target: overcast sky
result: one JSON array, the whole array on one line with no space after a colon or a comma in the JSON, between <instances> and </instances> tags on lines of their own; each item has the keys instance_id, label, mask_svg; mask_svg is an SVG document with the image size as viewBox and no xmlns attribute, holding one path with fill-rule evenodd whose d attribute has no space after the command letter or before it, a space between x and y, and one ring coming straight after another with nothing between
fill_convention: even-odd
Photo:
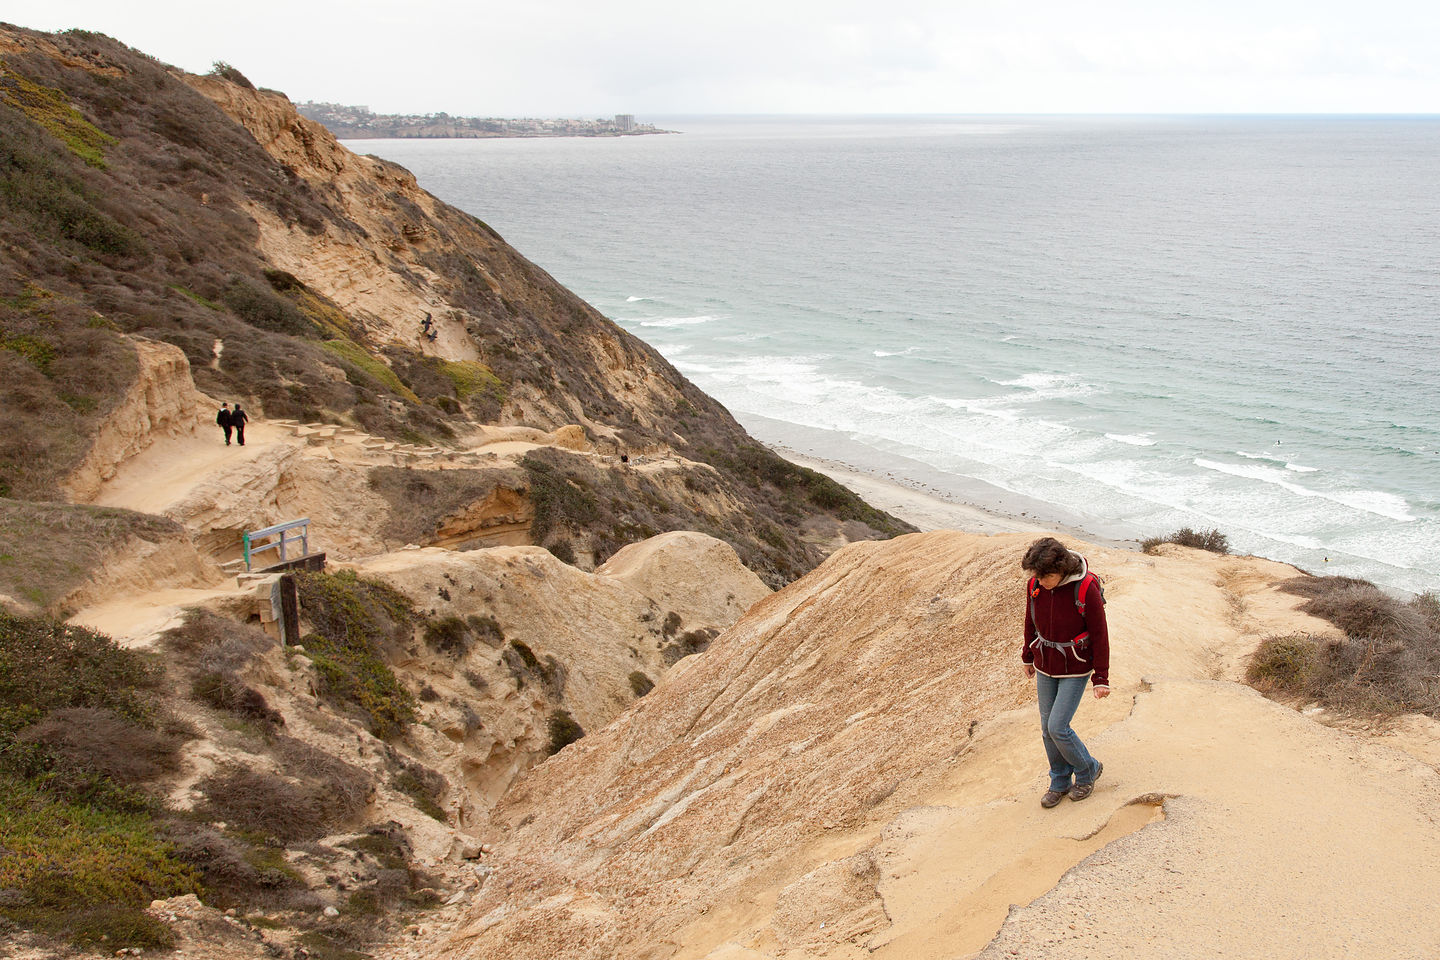
<instances>
[{"instance_id":1,"label":"overcast sky","mask_svg":"<svg viewBox=\"0 0 1440 960\"><path fill-rule=\"evenodd\" d=\"M0 19L46 30L81 28L103 32L166 62L203 73L218 59L231 63L258 85L282 90L294 99L369 105L375 111L494 116L601 116L623 111L645 116L680 113L1082 113L1297 112L1440 113L1440 3L1430 0L1212 0L1175 4L1154 0L1028 0L1008 3L961 0L728 0L690 5L674 0L518 0L462 4L423 0L245 0L217 3L164 0L48 0L0 9Z\"/></svg>"}]
</instances>

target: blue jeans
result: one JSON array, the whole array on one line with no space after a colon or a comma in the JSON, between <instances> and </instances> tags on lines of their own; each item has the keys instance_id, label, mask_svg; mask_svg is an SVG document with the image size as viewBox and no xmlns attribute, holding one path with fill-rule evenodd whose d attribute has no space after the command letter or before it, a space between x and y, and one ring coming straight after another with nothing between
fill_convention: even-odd
<instances>
[{"instance_id":1,"label":"blue jeans","mask_svg":"<svg viewBox=\"0 0 1440 960\"><path fill-rule=\"evenodd\" d=\"M1053 678L1037 671L1036 676L1039 708L1042 722L1042 738L1050 767L1050 789L1064 793L1070 789L1073 780L1078 783L1092 783L1098 773L1098 765L1070 724L1089 683L1089 677Z\"/></svg>"}]
</instances>

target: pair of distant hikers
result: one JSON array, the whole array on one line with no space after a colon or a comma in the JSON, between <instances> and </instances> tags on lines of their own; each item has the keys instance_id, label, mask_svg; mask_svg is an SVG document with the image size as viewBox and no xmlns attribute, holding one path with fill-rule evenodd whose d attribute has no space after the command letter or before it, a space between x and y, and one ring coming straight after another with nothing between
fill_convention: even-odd
<instances>
[{"instance_id":1,"label":"pair of distant hikers","mask_svg":"<svg viewBox=\"0 0 1440 960\"><path fill-rule=\"evenodd\" d=\"M238 401L232 410L228 403L223 403L216 417L216 422L222 429L226 445L231 445L232 429L239 446L245 445L244 428L248 421L248 417Z\"/></svg>"},{"instance_id":2,"label":"pair of distant hikers","mask_svg":"<svg viewBox=\"0 0 1440 960\"><path fill-rule=\"evenodd\" d=\"M1083 556L1070 550L1054 538L1044 537L1031 543L1021 563L1028 576L1022 659L1025 675L1035 679L1042 726L1042 739L1049 763L1050 783L1040 802L1043 808L1053 808L1067 795L1075 802L1089 797L1104 765L1093 757L1070 724L1089 684L1097 699L1109 696L1109 646L1102 587Z\"/></svg>"}]
</instances>

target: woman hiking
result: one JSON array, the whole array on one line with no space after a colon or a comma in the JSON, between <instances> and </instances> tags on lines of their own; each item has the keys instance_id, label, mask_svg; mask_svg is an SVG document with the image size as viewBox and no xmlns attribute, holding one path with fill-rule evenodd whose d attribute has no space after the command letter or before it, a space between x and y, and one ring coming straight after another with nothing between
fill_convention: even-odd
<instances>
[{"instance_id":1,"label":"woman hiking","mask_svg":"<svg viewBox=\"0 0 1440 960\"><path fill-rule=\"evenodd\" d=\"M1086 559L1051 537L1034 540L1023 557L1022 568L1029 574L1022 654L1025 675L1035 678L1042 725L1042 741L1049 761L1050 785L1041 799L1042 807L1053 808L1068 794L1073 802L1088 798L1103 769L1070 725L1089 681L1097 699L1108 696L1109 647L1103 596L1098 579L1089 572Z\"/></svg>"}]
</instances>

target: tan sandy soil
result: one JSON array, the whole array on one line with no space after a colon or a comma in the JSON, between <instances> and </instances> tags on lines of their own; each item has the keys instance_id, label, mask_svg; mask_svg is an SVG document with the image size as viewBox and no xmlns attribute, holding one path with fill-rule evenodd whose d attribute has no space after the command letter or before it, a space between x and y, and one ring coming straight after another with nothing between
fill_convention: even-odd
<instances>
[{"instance_id":1,"label":"tan sandy soil","mask_svg":"<svg viewBox=\"0 0 1440 960\"><path fill-rule=\"evenodd\" d=\"M845 548L805 579L758 604L712 647L612 724L521 779L495 813L510 828L465 925L435 957L903 958L1012 957L1432 957L1440 954L1440 934L1426 877L1440 859L1440 780L1425 743L1382 742L1325 725L1235 683L1244 655L1266 634L1327 628L1294 610L1299 599L1274 589L1296 571L1281 564L1170 548L1161 557L1083 546L1105 579L1114 651L1113 696L1083 703L1075 725L1107 767L1093 797L1045 812L1036 803L1046 781L1031 688L1017 669L1021 582L1016 562L1029 535L985 537L940 532Z\"/></svg>"}]
</instances>

